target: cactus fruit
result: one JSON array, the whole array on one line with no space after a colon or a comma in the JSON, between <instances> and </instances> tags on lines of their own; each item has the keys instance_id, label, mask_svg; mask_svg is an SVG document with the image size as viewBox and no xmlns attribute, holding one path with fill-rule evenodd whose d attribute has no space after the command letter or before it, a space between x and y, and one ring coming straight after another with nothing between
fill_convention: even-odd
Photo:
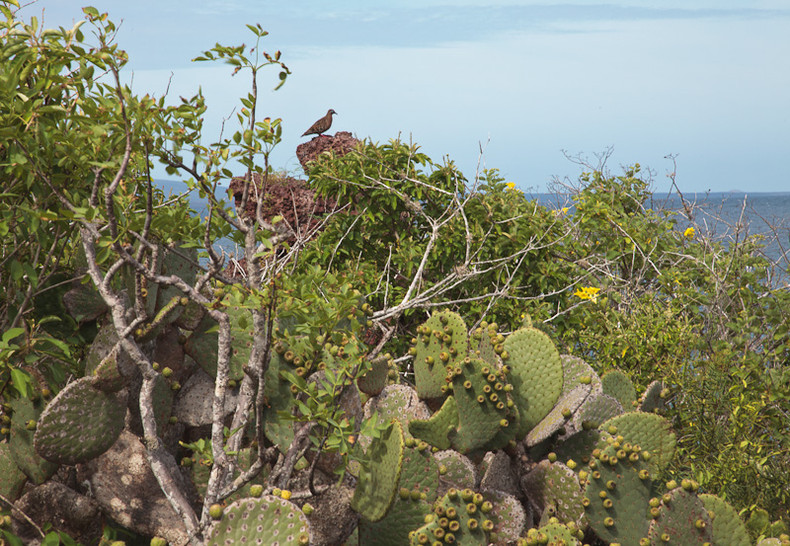
<instances>
[{"instance_id":1,"label":"cactus fruit","mask_svg":"<svg viewBox=\"0 0 790 546\"><path fill-rule=\"evenodd\" d=\"M446 367L455 365L466 356L468 347L466 324L458 314L448 311L435 312L425 323L418 327L417 341L413 348L414 358L415 387L421 398L427 399L443 397L446 391L441 388L445 386Z\"/></svg>"},{"instance_id":2,"label":"cactus fruit","mask_svg":"<svg viewBox=\"0 0 790 546\"><path fill-rule=\"evenodd\" d=\"M611 370L601 377L602 390L604 394L610 395L617 400L626 411L633 409L633 405L636 400L636 391L629 377L623 372L619 370Z\"/></svg>"},{"instance_id":3,"label":"cactus fruit","mask_svg":"<svg viewBox=\"0 0 790 546\"><path fill-rule=\"evenodd\" d=\"M361 464L358 481L351 504L352 508L369 521L378 521L384 517L394 500L398 490L398 485L403 463L404 439L402 426L399 421L393 420L387 428L373 442L367 451L365 459Z\"/></svg>"},{"instance_id":4,"label":"cactus fruit","mask_svg":"<svg viewBox=\"0 0 790 546\"><path fill-rule=\"evenodd\" d=\"M118 394L103 392L93 388L91 378L82 378L67 385L46 407L39 418L34 440L34 446L38 454L47 460L55 463L72 465L90 460L109 449L119 436L123 428L126 409L122 399Z\"/></svg>"},{"instance_id":5,"label":"cactus fruit","mask_svg":"<svg viewBox=\"0 0 790 546\"><path fill-rule=\"evenodd\" d=\"M212 546L240 544L254 544L267 545L278 544L282 546L306 546L309 542L309 526L306 517L297 505L274 495L265 495L259 498L247 498L236 501L223 510L221 519L214 526L208 544Z\"/></svg>"},{"instance_id":6,"label":"cactus fruit","mask_svg":"<svg viewBox=\"0 0 790 546\"><path fill-rule=\"evenodd\" d=\"M750 546L751 542L748 532L744 524L738 515L737 511L728 503L722 499L714 495L706 494L700 494L698 497L710 517L712 525L712 542L714 545L745 546Z\"/></svg>"},{"instance_id":7,"label":"cactus fruit","mask_svg":"<svg viewBox=\"0 0 790 546\"><path fill-rule=\"evenodd\" d=\"M432 544L436 541L467 546L477 545L484 546L489 543L489 533L494 529L494 523L480 508L483 502L482 495L475 497L474 492L468 489L463 491L450 490L435 503L433 511L423 526L410 533L410 545L417 546L427 544Z\"/></svg>"},{"instance_id":8,"label":"cactus fruit","mask_svg":"<svg viewBox=\"0 0 790 546\"><path fill-rule=\"evenodd\" d=\"M519 421L515 428L515 438L521 439L550 412L558 400L563 387L563 370L559 355L554 345L547 335L535 328L522 328L510 334L504 341L503 346L509 357L504 363L511 368L510 381L513 386L512 396L519 413Z\"/></svg>"}]
</instances>

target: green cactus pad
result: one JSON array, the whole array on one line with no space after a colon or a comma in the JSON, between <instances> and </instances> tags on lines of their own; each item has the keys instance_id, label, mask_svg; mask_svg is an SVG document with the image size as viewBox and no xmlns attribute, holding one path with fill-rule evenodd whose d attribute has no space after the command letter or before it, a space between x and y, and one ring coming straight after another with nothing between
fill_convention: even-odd
<instances>
[{"instance_id":1,"label":"green cactus pad","mask_svg":"<svg viewBox=\"0 0 790 546\"><path fill-rule=\"evenodd\" d=\"M415 385L420 397L424 399L437 398L446 395L442 388L445 384L445 377L447 367L466 357L468 348L466 325L459 314L449 311L441 311L435 313L424 323L419 328L416 336L417 342L413 348L414 360Z\"/></svg>"},{"instance_id":2,"label":"green cactus pad","mask_svg":"<svg viewBox=\"0 0 790 546\"><path fill-rule=\"evenodd\" d=\"M27 479L25 475L18 467L7 443L4 442L0 444L0 495L12 502L16 500L20 495Z\"/></svg>"},{"instance_id":3,"label":"green cactus pad","mask_svg":"<svg viewBox=\"0 0 790 546\"><path fill-rule=\"evenodd\" d=\"M640 400L639 410L645 412L656 412L662 410L665 406L665 400L662 395L664 394L665 388L663 381L654 381L647 387Z\"/></svg>"},{"instance_id":4,"label":"green cactus pad","mask_svg":"<svg viewBox=\"0 0 790 546\"><path fill-rule=\"evenodd\" d=\"M521 535L527 522L526 514L522 505L516 497L501 491L492 490L482 491L484 500L490 502L493 506L492 511L486 514L494 523L493 533L495 534L497 543L508 544L515 542Z\"/></svg>"},{"instance_id":5,"label":"green cactus pad","mask_svg":"<svg viewBox=\"0 0 790 546\"><path fill-rule=\"evenodd\" d=\"M68 291L63 296L63 304L70 315L79 323L94 320L103 314L108 308L108 306L92 283L81 283Z\"/></svg>"},{"instance_id":6,"label":"green cactus pad","mask_svg":"<svg viewBox=\"0 0 790 546\"><path fill-rule=\"evenodd\" d=\"M357 384L360 391L371 396L377 396L384 388L388 382L388 375L390 368L389 363L389 359L382 356L373 360L370 364L370 369L361 377L357 380Z\"/></svg>"},{"instance_id":7,"label":"green cactus pad","mask_svg":"<svg viewBox=\"0 0 790 546\"><path fill-rule=\"evenodd\" d=\"M463 453L482 448L501 430L509 428L511 415L507 407L507 394L504 389L496 390L495 385L502 385L506 382L505 373L495 374L485 362L476 358L467 358L456 366L448 375L452 377L452 383L458 411L458 425L455 435L451 435L451 441L454 448Z\"/></svg>"},{"instance_id":8,"label":"green cactus pad","mask_svg":"<svg viewBox=\"0 0 790 546\"><path fill-rule=\"evenodd\" d=\"M585 511L590 526L598 537L607 542L628 545L638 545L641 539L647 537L650 519L648 511L652 488L652 482L649 476L648 466L640 456L616 458L616 449L609 446L596 455L584 470L589 473L583 496L588 500Z\"/></svg>"},{"instance_id":9,"label":"green cactus pad","mask_svg":"<svg viewBox=\"0 0 790 546\"><path fill-rule=\"evenodd\" d=\"M655 473L665 468L674 456L676 443L676 436L671 430L671 425L667 419L657 414L634 411L614 417L603 423L599 428L606 437L609 428L614 427L616 436L623 436L624 441L640 447L650 453L649 463L651 471Z\"/></svg>"},{"instance_id":10,"label":"green cactus pad","mask_svg":"<svg viewBox=\"0 0 790 546\"><path fill-rule=\"evenodd\" d=\"M185 352L213 378L216 378L218 355L218 337L217 322L207 313L201 320L198 326L187 339L184 348ZM252 341L250 326L251 319L249 313L237 307L230 307L226 309L231 321L231 340L232 354L230 360L229 379L240 381L243 375L243 366L248 362Z\"/></svg>"},{"instance_id":11,"label":"green cactus pad","mask_svg":"<svg viewBox=\"0 0 790 546\"><path fill-rule=\"evenodd\" d=\"M578 463L586 464L589 462L592 452L601 440L601 432L597 429L592 429L578 431L558 445L555 450L559 460L564 462L569 460L573 460Z\"/></svg>"},{"instance_id":12,"label":"green cactus pad","mask_svg":"<svg viewBox=\"0 0 790 546\"><path fill-rule=\"evenodd\" d=\"M547 439L562 428L570 417L581 405L587 398L590 392L591 386L581 384L563 395L547 416L530 431L526 438L526 446L532 447Z\"/></svg>"},{"instance_id":13,"label":"green cactus pad","mask_svg":"<svg viewBox=\"0 0 790 546\"><path fill-rule=\"evenodd\" d=\"M386 386L379 395L370 399L365 405L365 419L371 417L374 412L378 414L378 423L387 423L392 419L398 420L401 424L407 438L411 437L408 427L409 422L414 419L423 420L429 419L431 415L424 403L420 401L416 391L407 385L398 385Z\"/></svg>"},{"instance_id":14,"label":"green cactus pad","mask_svg":"<svg viewBox=\"0 0 790 546\"><path fill-rule=\"evenodd\" d=\"M551 507L551 515L564 522L573 522L580 525L584 516L584 509L582 505L583 492L575 472L560 462L551 463L547 460L543 460L526 475L522 479L521 484L535 512L545 516Z\"/></svg>"},{"instance_id":15,"label":"green cactus pad","mask_svg":"<svg viewBox=\"0 0 790 546\"><path fill-rule=\"evenodd\" d=\"M485 362L495 370L501 369L502 365L502 361L495 346L497 339L497 334L495 330L478 328L470 340L470 356L476 356ZM476 343L472 343L473 339ZM471 348L474 344L474 349Z\"/></svg>"},{"instance_id":16,"label":"green cactus pad","mask_svg":"<svg viewBox=\"0 0 790 546\"><path fill-rule=\"evenodd\" d=\"M467 457L453 450L447 450L438 452L434 456L440 468L440 480L443 489L447 488L466 489L475 487L477 479L477 473L474 465Z\"/></svg>"},{"instance_id":17,"label":"green cactus pad","mask_svg":"<svg viewBox=\"0 0 790 546\"><path fill-rule=\"evenodd\" d=\"M425 500L432 502L436 499L439 482L439 466L430 451L430 447L424 443L418 443L412 439L411 444L417 443L417 447L408 447L404 449L403 462L399 486L399 491L405 488L411 493L415 492L425 496Z\"/></svg>"},{"instance_id":18,"label":"green cactus pad","mask_svg":"<svg viewBox=\"0 0 790 546\"><path fill-rule=\"evenodd\" d=\"M259 498L246 498L234 502L223 511L222 519L213 528L208 544L212 546L244 544L294 546L306 546L310 539L308 520L298 506L284 499L270 495L266 495Z\"/></svg>"},{"instance_id":19,"label":"green cactus pad","mask_svg":"<svg viewBox=\"0 0 790 546\"><path fill-rule=\"evenodd\" d=\"M566 546L578 546L580 543L568 526L560 523L549 523L538 528L533 528L528 531L526 537L526 545L529 546L547 544L552 544L556 545L563 544Z\"/></svg>"},{"instance_id":20,"label":"green cactus pad","mask_svg":"<svg viewBox=\"0 0 790 546\"><path fill-rule=\"evenodd\" d=\"M359 535L358 542L346 542L350 546L401 546L409 542L408 536L410 531L424 524L424 519L431 511L431 505L424 500L420 499L415 500L410 497L404 499L397 495L395 500L384 518L376 522L360 519L358 530Z\"/></svg>"},{"instance_id":21,"label":"green cactus pad","mask_svg":"<svg viewBox=\"0 0 790 546\"><path fill-rule=\"evenodd\" d=\"M617 370L611 370L601 377L602 390L604 394L607 394L617 399L626 412L632 410L636 401L636 392L633 384L629 377L624 372Z\"/></svg>"},{"instance_id":22,"label":"green cactus pad","mask_svg":"<svg viewBox=\"0 0 790 546\"><path fill-rule=\"evenodd\" d=\"M743 522L734 508L728 503L722 499L714 495L706 494L700 494L698 497L707 512L712 524L712 546L751 546L751 541L748 532Z\"/></svg>"},{"instance_id":23,"label":"green cactus pad","mask_svg":"<svg viewBox=\"0 0 790 546\"><path fill-rule=\"evenodd\" d=\"M87 461L103 453L113 445L123 429L126 409L120 396L116 394L103 392L93 388L91 378L82 378L67 385L46 407L40 416L34 438L34 447L39 455L53 463L73 465Z\"/></svg>"},{"instance_id":24,"label":"green cactus pad","mask_svg":"<svg viewBox=\"0 0 790 546\"><path fill-rule=\"evenodd\" d=\"M27 422L36 421L42 410L40 402L35 403L26 398L12 400L11 404L13 412L10 430L9 449L19 469L32 481L37 485L42 483L51 477L57 469L58 465L44 459L36 452L33 446L34 432L27 429Z\"/></svg>"},{"instance_id":25,"label":"green cactus pad","mask_svg":"<svg viewBox=\"0 0 790 546\"><path fill-rule=\"evenodd\" d=\"M404 439L402 426L399 421L393 420L389 426L373 442L367 451L365 459L361 463L357 485L350 506L368 521L377 521L383 518L392 504L398 491L398 485L403 463Z\"/></svg>"},{"instance_id":26,"label":"green cactus pad","mask_svg":"<svg viewBox=\"0 0 790 546\"><path fill-rule=\"evenodd\" d=\"M267 405L264 409L263 415L265 435L273 444L277 445L281 452L285 453L292 442L295 434L294 427L294 421L282 418L278 413L283 412L290 413L295 406L295 396L291 389L291 383L281 376L281 371L292 369L277 352L272 351L269 365L264 375L264 395Z\"/></svg>"},{"instance_id":27,"label":"green cactus pad","mask_svg":"<svg viewBox=\"0 0 790 546\"><path fill-rule=\"evenodd\" d=\"M447 450L451 447L450 435L454 433L458 426L458 411L455 398L451 395L446 398L440 410L433 414L430 419L426 420L415 419L408 422L408 429L411 435L439 449Z\"/></svg>"},{"instance_id":28,"label":"green cactus pad","mask_svg":"<svg viewBox=\"0 0 790 546\"><path fill-rule=\"evenodd\" d=\"M516 426L515 437L522 438L549 413L558 400L563 388L563 370L560 358L556 348L547 335L535 328L521 328L507 337L504 342L504 348L508 355L505 364L511 368L510 381L513 386L512 396L519 413L519 422Z\"/></svg>"},{"instance_id":29,"label":"green cactus pad","mask_svg":"<svg viewBox=\"0 0 790 546\"><path fill-rule=\"evenodd\" d=\"M696 495L681 488L677 488L668 494L669 498L663 498L660 505L658 517L652 520L648 536L653 544L667 543L688 546L710 544L712 539L711 521L702 502ZM732 545L729 541L725 544Z\"/></svg>"},{"instance_id":30,"label":"green cactus pad","mask_svg":"<svg viewBox=\"0 0 790 546\"><path fill-rule=\"evenodd\" d=\"M584 424L587 423L593 428L597 427L607 420L623 413L623 407L616 399L611 396L604 394L599 394L588 397L575 414L573 418L573 425L577 430L581 430L585 428Z\"/></svg>"},{"instance_id":31,"label":"green cactus pad","mask_svg":"<svg viewBox=\"0 0 790 546\"><path fill-rule=\"evenodd\" d=\"M173 275L180 278L190 285L194 284L198 268L198 256L197 249L193 248L183 248L178 246L174 246L166 249L162 263L162 269L161 274L167 276ZM180 298L185 295L181 290L174 286L168 286L162 285L157 296L157 309L161 309L174 298ZM168 322L172 322L178 318L184 310L184 306L181 306L177 313L168 318Z\"/></svg>"},{"instance_id":32,"label":"green cactus pad","mask_svg":"<svg viewBox=\"0 0 790 546\"><path fill-rule=\"evenodd\" d=\"M119 366L119 359L123 358L120 345L116 345L110 352L99 364L93 371L90 377L92 378L92 386L96 389L110 393L119 392L128 382L127 378L122 375Z\"/></svg>"},{"instance_id":33,"label":"green cactus pad","mask_svg":"<svg viewBox=\"0 0 790 546\"><path fill-rule=\"evenodd\" d=\"M469 489L452 493L448 492L435 503L433 511L427 523L410 534L410 545L415 546L426 544L432 544L436 541L447 543L452 543L464 546L486 546L489 542L489 533L485 530L485 526L492 526L493 521L482 509L482 496L478 496L479 504L474 499L474 493ZM447 538L451 535L452 539Z\"/></svg>"},{"instance_id":34,"label":"green cactus pad","mask_svg":"<svg viewBox=\"0 0 790 546\"><path fill-rule=\"evenodd\" d=\"M601 380L593 368L581 358L570 355L564 354L560 356L563 367L564 375L564 381L563 394L568 392L573 389L579 384L588 384L591 388L591 392L601 392Z\"/></svg>"}]
</instances>

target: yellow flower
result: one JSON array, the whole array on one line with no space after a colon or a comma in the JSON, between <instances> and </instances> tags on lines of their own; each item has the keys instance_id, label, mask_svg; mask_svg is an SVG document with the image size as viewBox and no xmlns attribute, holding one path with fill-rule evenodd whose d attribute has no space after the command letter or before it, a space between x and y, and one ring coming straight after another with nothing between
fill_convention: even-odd
<instances>
[{"instance_id":1,"label":"yellow flower","mask_svg":"<svg viewBox=\"0 0 790 546\"><path fill-rule=\"evenodd\" d=\"M695 235L695 228L693 227L689 227L684 231L683 236L688 239L693 239Z\"/></svg>"},{"instance_id":2,"label":"yellow flower","mask_svg":"<svg viewBox=\"0 0 790 546\"><path fill-rule=\"evenodd\" d=\"M594 287L582 287L572 294L583 300L589 300L593 302L593 303L597 302L598 294L600 292L600 288Z\"/></svg>"},{"instance_id":3,"label":"yellow flower","mask_svg":"<svg viewBox=\"0 0 790 546\"><path fill-rule=\"evenodd\" d=\"M506 187L510 190L514 190L515 188L515 183L511 182L507 182L509 183L506 183Z\"/></svg>"}]
</instances>

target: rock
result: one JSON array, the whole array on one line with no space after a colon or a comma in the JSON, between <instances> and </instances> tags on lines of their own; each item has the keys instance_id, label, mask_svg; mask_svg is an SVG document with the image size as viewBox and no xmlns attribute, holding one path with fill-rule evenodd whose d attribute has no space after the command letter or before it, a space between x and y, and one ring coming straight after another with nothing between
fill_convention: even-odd
<instances>
[{"instance_id":1,"label":"rock","mask_svg":"<svg viewBox=\"0 0 790 546\"><path fill-rule=\"evenodd\" d=\"M296 155L306 173L308 170L308 163L312 161L321 154L328 151L338 156L342 156L353 150L360 142L360 141L353 137L350 132L341 131L332 136L318 136L305 143L298 145L296 151Z\"/></svg>"},{"instance_id":2,"label":"rock","mask_svg":"<svg viewBox=\"0 0 790 546\"><path fill-rule=\"evenodd\" d=\"M97 543L102 535L102 524L99 506L95 501L58 482L50 481L30 490L15 503L15 507L41 527L50 523L55 530L66 533L80 543L87 544ZM27 544L38 544L41 538L37 531L16 511L12 511L12 519L13 531Z\"/></svg>"},{"instance_id":3,"label":"rock","mask_svg":"<svg viewBox=\"0 0 790 546\"><path fill-rule=\"evenodd\" d=\"M165 538L170 544L179 545L186 544L188 540L185 526L163 493L148 463L145 447L137 437L126 429L109 450L97 458L79 467L80 482L87 481L94 497L104 514L119 524L135 532L145 536L159 536Z\"/></svg>"}]
</instances>

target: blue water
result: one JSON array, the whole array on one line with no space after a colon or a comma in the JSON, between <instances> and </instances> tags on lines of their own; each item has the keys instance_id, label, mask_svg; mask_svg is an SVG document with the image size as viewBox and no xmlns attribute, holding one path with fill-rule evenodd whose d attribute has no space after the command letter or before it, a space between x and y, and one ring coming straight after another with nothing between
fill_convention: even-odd
<instances>
[{"instance_id":1,"label":"blue water","mask_svg":"<svg viewBox=\"0 0 790 546\"><path fill-rule=\"evenodd\" d=\"M677 213L677 227L682 231L693 225L698 232L724 241L741 240L747 235L761 235L765 237L763 255L777 265L777 277L788 280L787 270L790 263L790 192L756 193L732 192L684 193L683 198L691 211L691 220L687 215L678 195L654 194L646 206L655 210L669 210ZM558 194L527 194L531 198L535 198L541 204L553 209L571 205L568 195ZM186 191L186 185L180 181L156 180L157 185L167 193L181 193ZM199 198L197 192L191 192L190 205L197 213L204 214L206 210L206 201ZM228 200L225 188L218 188L217 193L218 198ZM228 251L234 250L222 245Z\"/></svg>"}]
</instances>

